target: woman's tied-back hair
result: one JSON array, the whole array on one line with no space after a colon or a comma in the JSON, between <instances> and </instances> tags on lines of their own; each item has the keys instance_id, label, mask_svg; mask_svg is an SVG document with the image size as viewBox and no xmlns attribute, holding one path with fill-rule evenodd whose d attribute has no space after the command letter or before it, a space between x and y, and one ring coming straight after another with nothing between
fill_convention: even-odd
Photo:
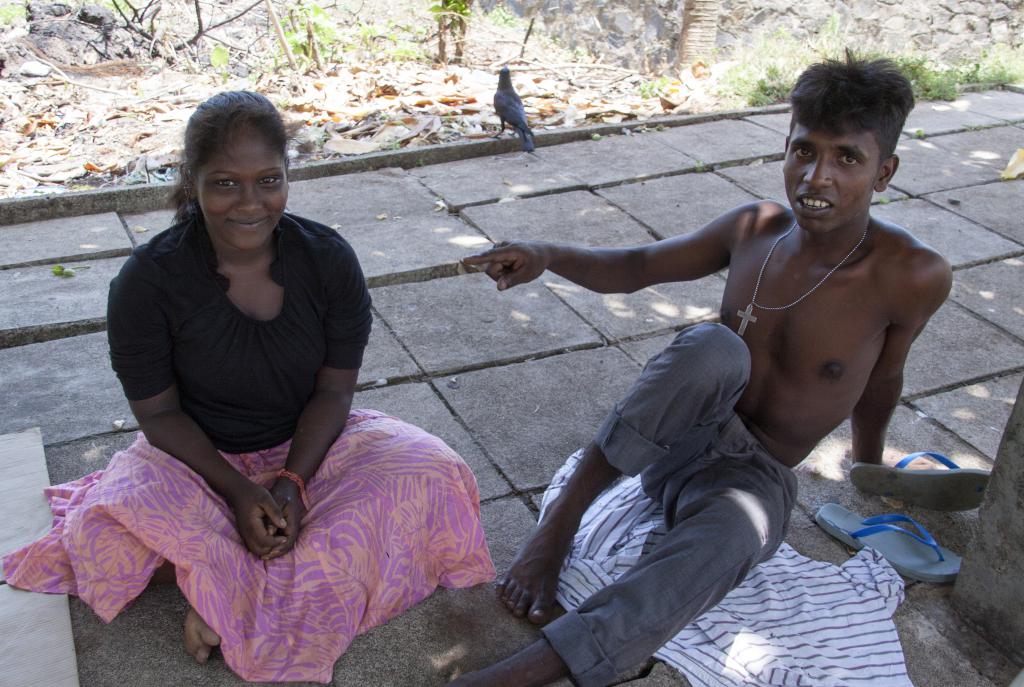
<instances>
[{"instance_id":1,"label":"woman's tied-back hair","mask_svg":"<svg viewBox=\"0 0 1024 687\"><path fill-rule=\"evenodd\" d=\"M914 98L910 82L889 59L860 60L847 49L845 62L831 59L809 67L800 75L790 95L794 121L810 129L840 133L851 129L873 132L884 159L893 154L907 116L914 106Z\"/></svg>"},{"instance_id":2,"label":"woman's tied-back hair","mask_svg":"<svg viewBox=\"0 0 1024 687\"><path fill-rule=\"evenodd\" d=\"M259 135L271 149L279 150L286 163L289 134L280 114L272 103L263 94L247 91L229 91L217 94L200 104L190 118L185 130L183 151L178 180L171 194L171 202L176 211L175 222L182 221L200 212L194 187L196 172L214 155L233 142L235 136L244 133Z\"/></svg>"}]
</instances>

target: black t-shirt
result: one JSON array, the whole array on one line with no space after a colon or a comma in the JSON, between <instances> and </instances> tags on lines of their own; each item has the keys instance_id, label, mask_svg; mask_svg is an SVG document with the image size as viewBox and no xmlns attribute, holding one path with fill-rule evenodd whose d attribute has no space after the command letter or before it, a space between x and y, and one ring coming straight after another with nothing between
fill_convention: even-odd
<instances>
[{"instance_id":1,"label":"black t-shirt","mask_svg":"<svg viewBox=\"0 0 1024 687\"><path fill-rule=\"evenodd\" d=\"M176 224L134 251L110 286L108 305L108 333L112 364L129 401L153 397L177 382L182 409L201 427L219 450L235 453L264 449L278 445L293 436L299 416L314 390L316 372L323 366L341 369L358 369L371 327L370 298L359 263L350 245L329 227L285 213L275 231L277 256L271 267L271 277L285 289L282 311L274 320L260 321L245 316L227 297L228 279L217 273L217 259L201 216Z\"/></svg>"}]
</instances>

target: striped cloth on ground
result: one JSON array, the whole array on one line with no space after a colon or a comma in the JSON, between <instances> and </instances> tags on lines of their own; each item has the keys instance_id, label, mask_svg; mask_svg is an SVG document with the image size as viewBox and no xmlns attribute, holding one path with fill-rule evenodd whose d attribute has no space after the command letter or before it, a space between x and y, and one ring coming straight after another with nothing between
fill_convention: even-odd
<instances>
[{"instance_id":1,"label":"striped cloth on ground","mask_svg":"<svg viewBox=\"0 0 1024 687\"><path fill-rule=\"evenodd\" d=\"M784 542L772 558L756 567L720 604L690 624L653 655L679 670L695 687L774 686L858 686L913 687L908 676L899 639L891 617L904 597L903 580L881 555L867 546L841 566L805 558ZM597 498L585 514L561 573L557 598L564 607L570 610L632 568L667 533L660 504L645 496L638 477L621 479ZM577 450L558 471L544 495L541 516L566 483L582 456Z\"/></svg>"}]
</instances>

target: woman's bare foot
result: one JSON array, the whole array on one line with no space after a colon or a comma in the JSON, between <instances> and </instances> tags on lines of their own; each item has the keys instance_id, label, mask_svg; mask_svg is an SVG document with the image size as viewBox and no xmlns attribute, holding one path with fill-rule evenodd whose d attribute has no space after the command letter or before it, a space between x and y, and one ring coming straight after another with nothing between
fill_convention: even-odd
<instances>
[{"instance_id":1,"label":"woman's bare foot","mask_svg":"<svg viewBox=\"0 0 1024 687\"><path fill-rule=\"evenodd\" d=\"M160 585L167 584L171 584L176 582L176 573L175 566L169 561L165 560L157 569L154 573L151 579L151 583Z\"/></svg>"},{"instance_id":2,"label":"woman's bare foot","mask_svg":"<svg viewBox=\"0 0 1024 687\"><path fill-rule=\"evenodd\" d=\"M186 650L200 664L204 664L208 659L213 648L220 644L220 638L214 631L199 615L194 608L189 608L184 625L184 638Z\"/></svg>"}]
</instances>

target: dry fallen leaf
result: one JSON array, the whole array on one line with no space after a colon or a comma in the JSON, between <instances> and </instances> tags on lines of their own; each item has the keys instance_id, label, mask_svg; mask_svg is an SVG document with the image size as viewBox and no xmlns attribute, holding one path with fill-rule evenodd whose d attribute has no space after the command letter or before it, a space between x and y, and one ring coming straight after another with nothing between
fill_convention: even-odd
<instances>
[{"instance_id":1,"label":"dry fallen leaf","mask_svg":"<svg viewBox=\"0 0 1024 687\"><path fill-rule=\"evenodd\" d=\"M331 152L344 155L355 155L373 152L379 149L379 144L375 142L366 140L357 140L335 136L330 139L324 146L324 149Z\"/></svg>"},{"instance_id":2,"label":"dry fallen leaf","mask_svg":"<svg viewBox=\"0 0 1024 687\"><path fill-rule=\"evenodd\" d=\"M1024 148L1018 148L1005 168L1000 175L1002 179L1007 180L1013 179L1024 174Z\"/></svg>"}]
</instances>

